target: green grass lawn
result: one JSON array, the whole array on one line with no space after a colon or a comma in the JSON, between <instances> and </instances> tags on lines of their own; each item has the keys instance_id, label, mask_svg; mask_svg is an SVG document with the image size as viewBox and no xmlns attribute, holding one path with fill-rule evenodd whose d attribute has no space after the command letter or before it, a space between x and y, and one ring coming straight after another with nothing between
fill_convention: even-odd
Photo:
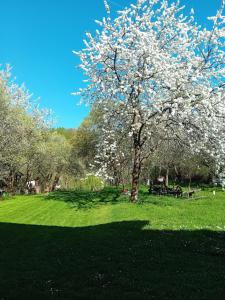
<instances>
[{"instance_id":1,"label":"green grass lawn","mask_svg":"<svg viewBox=\"0 0 225 300\"><path fill-rule=\"evenodd\" d=\"M140 195L140 204L129 204L127 196L121 196L117 190L108 188L100 192L57 192L43 196L18 196L12 199L0 201L0 299L155 299L225 299L225 192L217 190L215 197L210 189L198 193L197 199L178 199L171 197L148 196L143 190Z\"/></svg>"}]
</instances>

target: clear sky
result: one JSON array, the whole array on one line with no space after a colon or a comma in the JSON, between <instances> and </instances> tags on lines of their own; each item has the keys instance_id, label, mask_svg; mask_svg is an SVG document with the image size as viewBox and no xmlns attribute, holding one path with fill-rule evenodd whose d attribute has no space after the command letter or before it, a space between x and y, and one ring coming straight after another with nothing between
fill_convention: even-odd
<instances>
[{"instance_id":1,"label":"clear sky","mask_svg":"<svg viewBox=\"0 0 225 300\"><path fill-rule=\"evenodd\" d=\"M76 91L83 85L82 80L83 80L82 73L75 67L79 62L78 58L72 54L72 50L80 50L83 46L83 41L86 31L94 32L98 25L93 20L100 20L105 14L104 9L103 0L0 0L0 65L8 63L13 66L13 74L19 83L24 82L32 94L34 98L40 97L41 106L51 108L55 113L57 120L56 126L61 126L69 128L79 126L85 116L88 114L89 108L83 105L79 107L79 98L70 94ZM193 7L196 13L196 20L203 25L209 26L205 17L214 15L222 0L183 0L182 3L186 5L186 10L189 11ZM110 0L109 3L113 12L124 7L136 2L136 0Z\"/></svg>"}]
</instances>

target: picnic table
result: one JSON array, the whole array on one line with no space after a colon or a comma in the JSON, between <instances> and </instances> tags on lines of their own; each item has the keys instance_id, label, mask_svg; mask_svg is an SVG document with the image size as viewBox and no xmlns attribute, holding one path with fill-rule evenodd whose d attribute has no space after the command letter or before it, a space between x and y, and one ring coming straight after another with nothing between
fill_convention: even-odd
<instances>
[{"instance_id":1,"label":"picnic table","mask_svg":"<svg viewBox=\"0 0 225 300\"><path fill-rule=\"evenodd\" d=\"M191 198L193 197L193 194L198 190L193 190L183 191L182 187L179 185L178 185L171 187L167 186L166 182L166 178L163 176L158 176L156 179L152 180L148 179L149 190L149 194L164 195L171 195L176 197L176 198L180 197Z\"/></svg>"},{"instance_id":2,"label":"picnic table","mask_svg":"<svg viewBox=\"0 0 225 300\"><path fill-rule=\"evenodd\" d=\"M149 194L166 195L172 195L176 197L181 197L183 193L182 188L179 186L177 186L173 188L168 187L164 185L150 185L149 190Z\"/></svg>"}]
</instances>

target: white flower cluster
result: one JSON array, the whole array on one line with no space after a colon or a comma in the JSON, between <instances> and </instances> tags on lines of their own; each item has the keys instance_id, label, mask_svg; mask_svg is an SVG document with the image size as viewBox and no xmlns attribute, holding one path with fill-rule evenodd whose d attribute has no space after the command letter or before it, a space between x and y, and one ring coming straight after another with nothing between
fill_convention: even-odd
<instances>
[{"instance_id":1,"label":"white flower cluster","mask_svg":"<svg viewBox=\"0 0 225 300\"><path fill-rule=\"evenodd\" d=\"M108 174L112 160L114 165L118 165L122 154L119 150L118 140L119 132L128 139L133 138L133 144L137 143L140 149L147 142L152 140L152 136L157 134L160 139L169 137L183 141L191 150L197 152L203 149L215 157L219 163L224 162L225 152L224 131L225 109L225 27L224 29L225 19L223 15L224 3L215 16L210 18L212 22L212 29L208 30L197 25L194 19L194 10L191 10L190 16L184 16L179 2L170 4L168 0L139 0L136 4L118 12L118 17L113 20L109 17L110 13L109 4L105 1L108 18L98 22L101 28L94 37L88 32L85 44L86 48L77 53L81 60L80 67L88 79L88 85L79 92L83 100L89 103L98 103L104 112L105 127L102 131L102 142L99 146L99 156L97 160L100 166L100 173ZM150 150L155 149L153 144Z\"/></svg>"}]
</instances>

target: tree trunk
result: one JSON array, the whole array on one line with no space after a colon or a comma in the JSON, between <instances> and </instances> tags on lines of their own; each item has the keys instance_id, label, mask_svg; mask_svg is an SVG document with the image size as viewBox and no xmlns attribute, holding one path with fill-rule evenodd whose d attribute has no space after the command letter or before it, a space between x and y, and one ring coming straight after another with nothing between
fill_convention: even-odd
<instances>
[{"instance_id":1,"label":"tree trunk","mask_svg":"<svg viewBox=\"0 0 225 300\"><path fill-rule=\"evenodd\" d=\"M139 145L135 145L134 161L133 163L132 180L131 200L132 202L136 202L138 199L138 191L139 181L141 166L141 149Z\"/></svg>"},{"instance_id":2,"label":"tree trunk","mask_svg":"<svg viewBox=\"0 0 225 300\"><path fill-rule=\"evenodd\" d=\"M188 187L190 192L191 188L191 182L192 178L190 174L189 175L189 186Z\"/></svg>"},{"instance_id":3,"label":"tree trunk","mask_svg":"<svg viewBox=\"0 0 225 300\"><path fill-rule=\"evenodd\" d=\"M159 169L159 173L158 176L161 177L161 175L162 167L160 165Z\"/></svg>"},{"instance_id":4,"label":"tree trunk","mask_svg":"<svg viewBox=\"0 0 225 300\"><path fill-rule=\"evenodd\" d=\"M26 176L25 181L23 187L24 191L27 190L28 190L28 183L31 179L31 171L29 170L29 166L28 164L26 172Z\"/></svg>"},{"instance_id":5,"label":"tree trunk","mask_svg":"<svg viewBox=\"0 0 225 300\"><path fill-rule=\"evenodd\" d=\"M144 127L144 125L141 121L141 117L139 107L137 106L134 111L133 126L135 129L133 133L133 142L134 156L133 163L132 178L131 199L132 202L136 202L138 199L138 190L141 167L142 162L141 157L142 147L145 141L142 136L142 131Z\"/></svg>"},{"instance_id":6,"label":"tree trunk","mask_svg":"<svg viewBox=\"0 0 225 300\"><path fill-rule=\"evenodd\" d=\"M168 188L169 184L169 168L167 168L166 173L166 177L165 184Z\"/></svg>"},{"instance_id":7,"label":"tree trunk","mask_svg":"<svg viewBox=\"0 0 225 300\"><path fill-rule=\"evenodd\" d=\"M15 175L13 171L10 171L10 172L7 182L7 189L10 195L14 195L15 193L15 187L14 185Z\"/></svg>"}]
</instances>

